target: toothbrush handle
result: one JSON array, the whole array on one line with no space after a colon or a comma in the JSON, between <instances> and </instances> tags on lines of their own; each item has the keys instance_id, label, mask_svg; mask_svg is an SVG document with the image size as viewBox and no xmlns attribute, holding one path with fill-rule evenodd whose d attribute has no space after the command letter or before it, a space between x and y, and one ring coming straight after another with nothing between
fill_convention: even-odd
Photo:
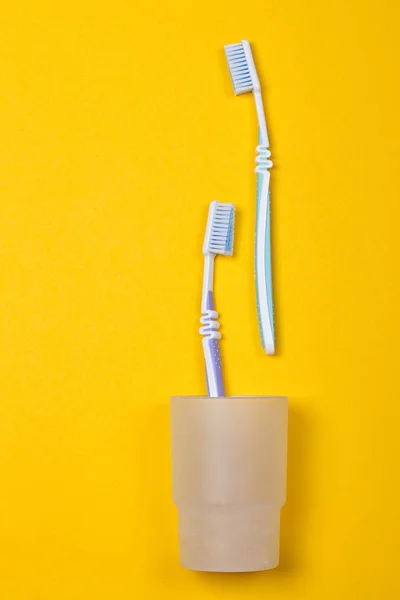
<instances>
[{"instance_id":1,"label":"toothbrush handle","mask_svg":"<svg viewBox=\"0 0 400 600\"><path fill-rule=\"evenodd\" d=\"M222 373L219 345L219 340L222 336L218 331L219 327L218 314L214 309L213 297L213 293L209 290L207 302L207 309L201 318L201 322L202 326L199 332L204 336L202 342L206 368L207 383L208 393L210 397L223 397L225 394Z\"/></svg>"},{"instance_id":2,"label":"toothbrush handle","mask_svg":"<svg viewBox=\"0 0 400 600\"><path fill-rule=\"evenodd\" d=\"M259 328L262 344L267 354L275 354L275 348L273 306L272 285L271 258L270 223L270 175L268 168L273 164L268 159L270 154L266 147L262 145L257 147L258 156L257 161L259 166L256 168L257 176L257 197L256 220L255 251L255 270L257 305Z\"/></svg>"},{"instance_id":3,"label":"toothbrush handle","mask_svg":"<svg viewBox=\"0 0 400 600\"><path fill-rule=\"evenodd\" d=\"M217 339L211 339L203 338L203 349L205 358L207 379L208 393L210 397L224 397L225 394L223 382L219 347L219 343Z\"/></svg>"}]
</instances>

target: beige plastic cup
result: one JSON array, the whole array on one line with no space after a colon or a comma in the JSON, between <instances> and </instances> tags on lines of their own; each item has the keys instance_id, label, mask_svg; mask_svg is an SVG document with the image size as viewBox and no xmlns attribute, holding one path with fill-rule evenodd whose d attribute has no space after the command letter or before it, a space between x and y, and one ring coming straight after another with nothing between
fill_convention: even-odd
<instances>
[{"instance_id":1,"label":"beige plastic cup","mask_svg":"<svg viewBox=\"0 0 400 600\"><path fill-rule=\"evenodd\" d=\"M286 497L286 478L288 401L286 397L268 396L249 396L214 398L199 396L171 397L171 424L173 499L178 510L180 558L181 565L186 568L199 571L238 572L268 570L279 565L280 512Z\"/></svg>"}]
</instances>

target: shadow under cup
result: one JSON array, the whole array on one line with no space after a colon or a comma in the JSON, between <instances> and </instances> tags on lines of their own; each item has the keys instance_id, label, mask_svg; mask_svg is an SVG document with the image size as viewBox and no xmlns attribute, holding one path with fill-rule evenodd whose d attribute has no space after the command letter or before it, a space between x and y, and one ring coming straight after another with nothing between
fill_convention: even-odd
<instances>
[{"instance_id":1,"label":"shadow under cup","mask_svg":"<svg viewBox=\"0 0 400 600\"><path fill-rule=\"evenodd\" d=\"M178 510L180 557L181 565L191 570L225 572L259 571L271 569L279 565L280 512L286 497L286 478L288 401L286 397L270 396L249 396L214 398L202 396L180 396L171 398L171 424L173 499Z\"/></svg>"}]
</instances>

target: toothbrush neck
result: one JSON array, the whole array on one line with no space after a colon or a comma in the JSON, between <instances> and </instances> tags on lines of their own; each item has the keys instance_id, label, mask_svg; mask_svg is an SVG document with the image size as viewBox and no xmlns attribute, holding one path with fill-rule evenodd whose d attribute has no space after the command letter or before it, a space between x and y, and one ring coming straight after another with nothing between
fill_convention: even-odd
<instances>
[{"instance_id":1,"label":"toothbrush neck","mask_svg":"<svg viewBox=\"0 0 400 600\"><path fill-rule=\"evenodd\" d=\"M260 135L259 144L264 146L269 147L269 141L264 110L261 92L262 91L258 88L254 90L254 96L259 127Z\"/></svg>"},{"instance_id":2,"label":"toothbrush neck","mask_svg":"<svg viewBox=\"0 0 400 600\"><path fill-rule=\"evenodd\" d=\"M214 264L215 254L205 254L204 271L203 281L202 300L202 306L201 308L203 314L209 309L209 301L208 303L209 296L209 292L213 292L214 268Z\"/></svg>"}]
</instances>

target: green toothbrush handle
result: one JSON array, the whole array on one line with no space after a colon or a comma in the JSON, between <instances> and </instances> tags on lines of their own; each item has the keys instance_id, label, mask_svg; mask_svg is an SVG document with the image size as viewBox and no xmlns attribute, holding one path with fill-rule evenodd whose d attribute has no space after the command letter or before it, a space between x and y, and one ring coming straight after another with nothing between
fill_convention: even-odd
<instances>
[{"instance_id":1,"label":"green toothbrush handle","mask_svg":"<svg viewBox=\"0 0 400 600\"><path fill-rule=\"evenodd\" d=\"M260 144L257 148L257 197L256 220L255 249L255 271L257 306L259 328L262 345L267 354L275 354L275 339L273 305L272 284L271 249L270 226L270 174L268 168L273 165L269 159L270 153L267 147Z\"/></svg>"}]
</instances>

